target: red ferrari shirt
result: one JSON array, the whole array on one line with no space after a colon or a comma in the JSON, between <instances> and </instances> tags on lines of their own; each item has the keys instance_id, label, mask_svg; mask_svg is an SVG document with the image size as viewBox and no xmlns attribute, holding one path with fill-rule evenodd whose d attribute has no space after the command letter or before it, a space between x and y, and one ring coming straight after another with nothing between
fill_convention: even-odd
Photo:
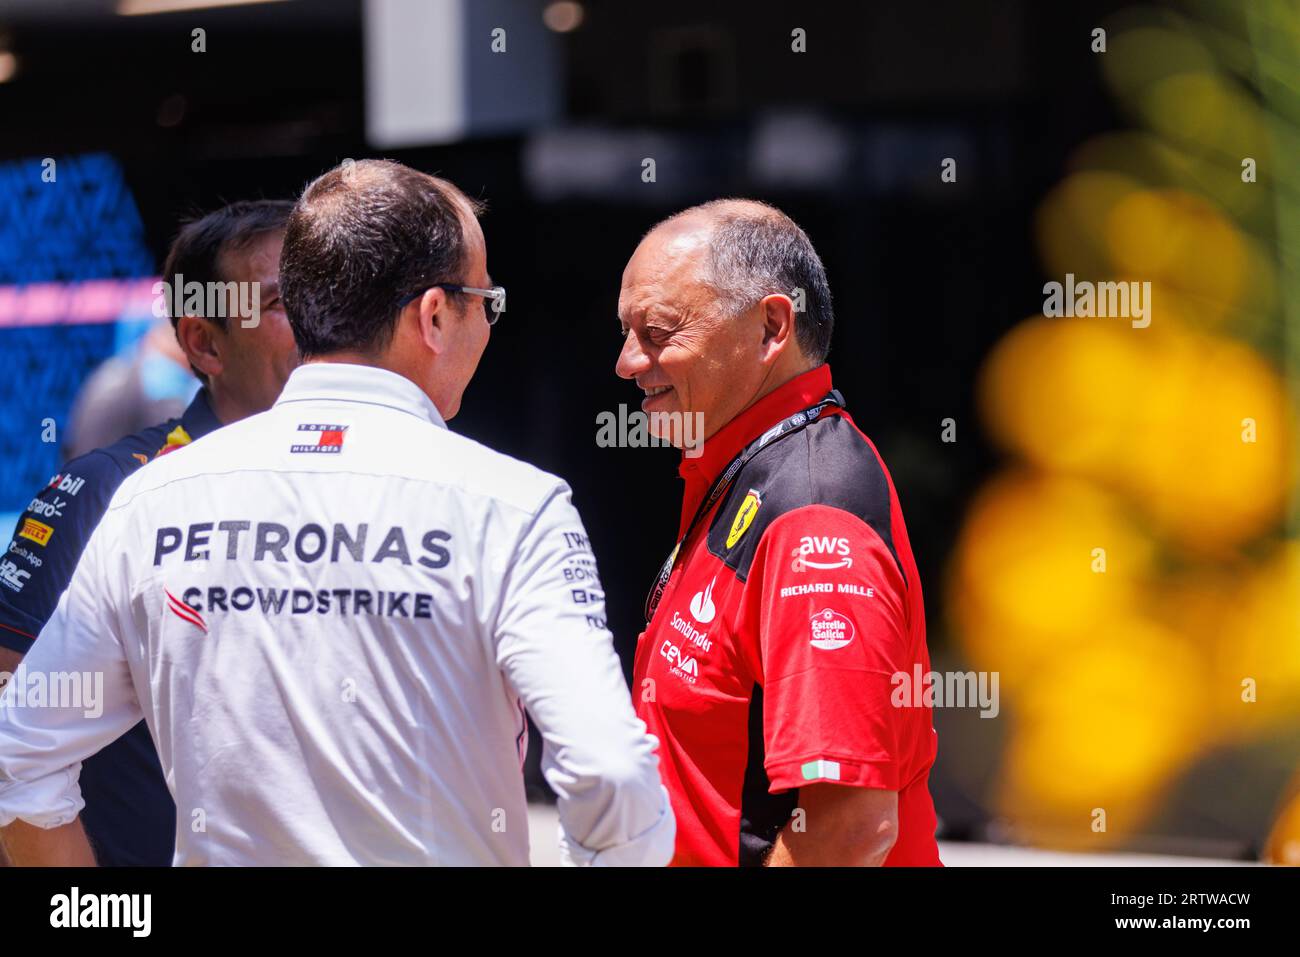
<instances>
[{"instance_id":1,"label":"red ferrari shirt","mask_svg":"<svg viewBox=\"0 0 1300 957\"><path fill-rule=\"evenodd\" d=\"M930 707L916 706L898 676L929 672L921 586L892 480L875 448L842 408L833 404L801 421L796 414L817 404L831 392L830 367L823 364L762 398L707 441L699 458L684 458L679 471L685 481L680 537L687 529L715 480L740 453L758 449L680 547L674 567L636 651L634 690L640 716L658 739L661 771L677 820L676 865L760 865L798 806L798 788L817 781L898 791L899 836L886 865L937 865L936 820L927 780L937 749ZM791 417L799 427L765 443L762 437Z\"/></svg>"}]
</instances>

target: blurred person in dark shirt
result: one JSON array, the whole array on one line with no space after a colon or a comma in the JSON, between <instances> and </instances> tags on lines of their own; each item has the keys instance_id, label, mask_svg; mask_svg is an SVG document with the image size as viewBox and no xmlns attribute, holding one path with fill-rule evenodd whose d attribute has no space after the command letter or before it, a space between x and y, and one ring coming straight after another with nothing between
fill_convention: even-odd
<instances>
[{"instance_id":1,"label":"blurred person in dark shirt","mask_svg":"<svg viewBox=\"0 0 1300 957\"><path fill-rule=\"evenodd\" d=\"M99 364L78 390L70 415L62 451L64 460L76 458L168 419L179 418L194 398L200 386L192 373L187 358L166 318L155 322L140 338Z\"/></svg>"},{"instance_id":2,"label":"blurred person in dark shirt","mask_svg":"<svg viewBox=\"0 0 1300 957\"><path fill-rule=\"evenodd\" d=\"M234 203L183 226L164 264L162 287L177 342L201 387L184 413L69 460L34 497L19 519L7 551L0 556L0 673L13 674L59 602L86 544L119 485L138 468L223 426L271 407L299 358L279 294L279 259L292 202L260 200ZM171 865L175 843L176 813L148 727L143 722L83 763L79 782L86 805L81 818L100 865ZM206 293L191 298L185 290Z\"/></svg>"}]
</instances>

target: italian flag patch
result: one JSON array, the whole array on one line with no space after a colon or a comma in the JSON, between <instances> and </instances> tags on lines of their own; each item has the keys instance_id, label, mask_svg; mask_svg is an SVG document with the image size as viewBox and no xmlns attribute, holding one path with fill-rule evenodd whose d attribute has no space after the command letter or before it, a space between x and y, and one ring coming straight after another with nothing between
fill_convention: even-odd
<instances>
[{"instance_id":1,"label":"italian flag patch","mask_svg":"<svg viewBox=\"0 0 1300 957\"><path fill-rule=\"evenodd\" d=\"M803 779L811 781L820 779L840 781L840 766L839 762L820 759L814 761L803 764L801 768Z\"/></svg>"}]
</instances>

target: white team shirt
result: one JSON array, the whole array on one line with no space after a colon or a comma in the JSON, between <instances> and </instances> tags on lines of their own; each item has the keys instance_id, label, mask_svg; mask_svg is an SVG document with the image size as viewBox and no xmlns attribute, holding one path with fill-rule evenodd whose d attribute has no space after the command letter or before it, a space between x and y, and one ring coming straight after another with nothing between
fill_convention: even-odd
<instances>
[{"instance_id":1,"label":"white team shirt","mask_svg":"<svg viewBox=\"0 0 1300 957\"><path fill-rule=\"evenodd\" d=\"M102 715L88 718L86 708L18 705L13 681L0 698L0 827L18 818L47 829L71 821L83 806L77 781L81 761L145 718L178 808L176 864L526 865L528 830L522 771L528 709L544 738L543 772L558 796L564 850L577 863L663 865L672 856L675 828L650 737L635 713L604 619L604 597L584 528L563 481L448 430L433 403L409 380L381 369L342 364L312 364L297 368L273 409L215 432L136 471L120 486L58 606L23 662L29 674L103 673Z\"/></svg>"}]
</instances>

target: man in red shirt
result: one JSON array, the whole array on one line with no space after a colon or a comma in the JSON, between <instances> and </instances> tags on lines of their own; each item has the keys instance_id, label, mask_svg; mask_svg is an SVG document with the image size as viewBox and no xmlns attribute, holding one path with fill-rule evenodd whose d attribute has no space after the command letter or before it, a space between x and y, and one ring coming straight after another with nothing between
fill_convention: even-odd
<instances>
[{"instance_id":1,"label":"man in red shirt","mask_svg":"<svg viewBox=\"0 0 1300 957\"><path fill-rule=\"evenodd\" d=\"M870 440L857 429L832 385L827 356L832 323L831 299L822 264L804 232L778 209L750 200L721 200L679 213L647 233L624 271L618 310L625 342L615 371L643 388L652 431L681 445L683 416L702 418L703 449L687 449L679 469L685 484L678 543L647 598L647 627L638 640L633 691L640 716L660 742L661 770L678 822L674 865L939 865L928 777L937 749L930 711L897 690L917 667L929 673L921 586L893 482Z\"/></svg>"}]
</instances>

